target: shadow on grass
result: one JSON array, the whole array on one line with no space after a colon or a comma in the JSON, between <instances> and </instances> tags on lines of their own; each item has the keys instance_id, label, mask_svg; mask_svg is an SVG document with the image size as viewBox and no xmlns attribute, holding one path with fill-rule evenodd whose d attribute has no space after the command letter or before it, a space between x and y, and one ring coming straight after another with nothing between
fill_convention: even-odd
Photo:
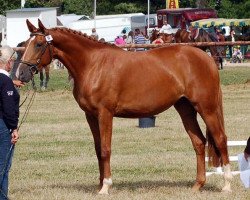
<instances>
[{"instance_id":1,"label":"shadow on grass","mask_svg":"<svg viewBox=\"0 0 250 200\"><path fill-rule=\"evenodd\" d=\"M186 189L191 191L192 185L193 187L194 182L190 181L150 181L144 180L146 181L142 181L126 182L114 183L112 187L116 190L119 191L136 191L141 189L150 190L154 189L154 190L161 187L170 188L181 188ZM44 187L46 188L51 187L49 188L62 189L71 189L81 191L85 193L97 194L98 190L99 190L99 186L94 184L84 185L86 184L75 183L77 184L54 184ZM201 189L202 193L204 191L217 192L221 192L221 189L209 184L207 184Z\"/></svg>"}]
</instances>

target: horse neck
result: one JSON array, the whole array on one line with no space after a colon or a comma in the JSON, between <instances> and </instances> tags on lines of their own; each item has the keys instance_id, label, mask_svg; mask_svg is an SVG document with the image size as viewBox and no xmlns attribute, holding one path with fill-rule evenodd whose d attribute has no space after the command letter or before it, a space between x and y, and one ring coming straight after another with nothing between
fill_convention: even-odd
<instances>
[{"instance_id":1,"label":"horse neck","mask_svg":"<svg viewBox=\"0 0 250 200\"><path fill-rule=\"evenodd\" d=\"M90 64L94 62L91 58L93 58L93 54L95 53L97 49L103 48L105 45L94 40L87 36L75 31L65 29L51 29L50 34L52 35L53 39L53 45L54 49L53 50L54 58L56 58L61 62L63 63L66 68L67 68L74 79L80 75L80 74L84 74L84 71L89 69L94 64Z\"/></svg>"}]
</instances>

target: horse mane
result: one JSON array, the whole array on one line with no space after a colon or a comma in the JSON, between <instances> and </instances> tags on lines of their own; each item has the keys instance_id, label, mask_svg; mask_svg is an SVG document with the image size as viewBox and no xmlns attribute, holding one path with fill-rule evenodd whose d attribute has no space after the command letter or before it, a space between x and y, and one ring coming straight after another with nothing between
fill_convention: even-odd
<instances>
[{"instance_id":1,"label":"horse mane","mask_svg":"<svg viewBox=\"0 0 250 200\"><path fill-rule=\"evenodd\" d=\"M99 44L103 44L111 47L115 47L120 49L120 48L116 46L116 45L105 41L101 41L97 40L96 39L92 37L87 35L86 33L82 33L81 31L74 30L69 28L61 27L62 28L56 27L49 30L56 31L60 31L70 33L84 37L84 38L92 41L98 44L99 42Z\"/></svg>"}]
</instances>

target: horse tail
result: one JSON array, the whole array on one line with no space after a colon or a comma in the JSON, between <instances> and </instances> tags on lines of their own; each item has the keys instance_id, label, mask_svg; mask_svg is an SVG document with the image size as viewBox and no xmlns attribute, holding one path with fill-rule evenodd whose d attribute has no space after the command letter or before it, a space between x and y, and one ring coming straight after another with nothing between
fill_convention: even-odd
<instances>
[{"instance_id":1,"label":"horse tail","mask_svg":"<svg viewBox=\"0 0 250 200\"><path fill-rule=\"evenodd\" d=\"M208 161L208 165L209 167L213 166L214 167L218 167L220 166L222 161L221 160L221 155L218 149L215 144L215 142L208 129L208 127L206 131L206 136L208 144L207 149Z\"/></svg>"},{"instance_id":2,"label":"horse tail","mask_svg":"<svg viewBox=\"0 0 250 200\"><path fill-rule=\"evenodd\" d=\"M217 167L222 166L222 163L221 154L216 145L213 137L207 126L206 131L206 136L208 144L207 146L208 164L209 167L214 166L212 167ZM222 130L223 128L223 133L221 134L224 134L224 120L222 102L222 93L221 88L219 88L218 101L218 123L220 123Z\"/></svg>"}]
</instances>

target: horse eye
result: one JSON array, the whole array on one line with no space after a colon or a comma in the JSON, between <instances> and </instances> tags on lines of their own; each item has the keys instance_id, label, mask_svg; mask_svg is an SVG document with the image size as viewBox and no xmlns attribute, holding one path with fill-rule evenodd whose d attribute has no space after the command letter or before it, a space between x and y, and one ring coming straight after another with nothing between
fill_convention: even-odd
<instances>
[{"instance_id":1,"label":"horse eye","mask_svg":"<svg viewBox=\"0 0 250 200\"><path fill-rule=\"evenodd\" d=\"M42 46L44 44L40 43L37 43L36 46L38 48Z\"/></svg>"}]
</instances>

